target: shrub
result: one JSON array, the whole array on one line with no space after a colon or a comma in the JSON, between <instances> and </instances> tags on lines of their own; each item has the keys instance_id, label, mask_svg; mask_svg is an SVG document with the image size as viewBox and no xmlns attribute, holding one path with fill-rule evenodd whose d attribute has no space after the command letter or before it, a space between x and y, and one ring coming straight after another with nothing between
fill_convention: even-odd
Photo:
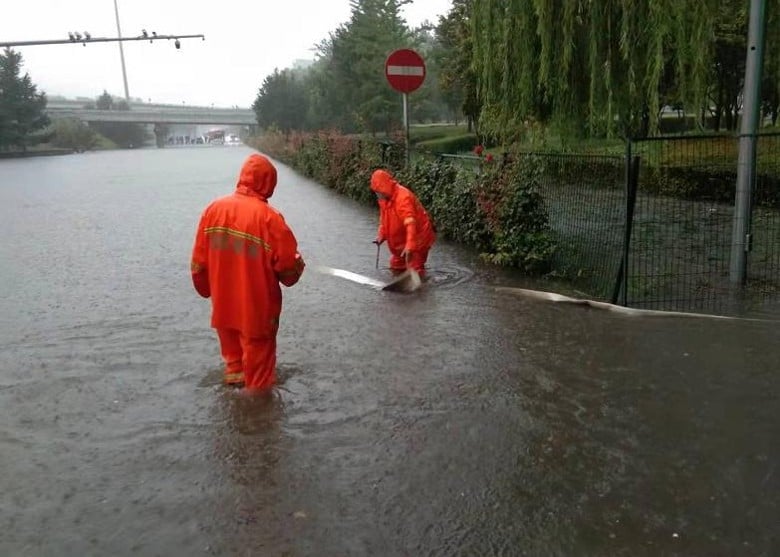
<instances>
[{"instance_id":1,"label":"shrub","mask_svg":"<svg viewBox=\"0 0 780 557\"><path fill-rule=\"evenodd\" d=\"M417 162L408 170L398 174L399 180L413 189L434 220L439 236L478 248L485 259L499 265L517 267L528 273L548 272L554 248L549 231L548 218L542 195L538 192L540 166L534 161L527 159L519 162L505 165L485 165L479 174L444 161L430 162Z\"/></svg>"},{"instance_id":2,"label":"shrub","mask_svg":"<svg viewBox=\"0 0 780 557\"><path fill-rule=\"evenodd\" d=\"M541 166L537 160L526 157L514 163L504 164L483 162L477 171L440 160L433 161L417 160L407 170L398 169L403 160L403 147L399 142L382 144L365 139L350 138L333 132L302 135L291 135L283 142L277 132L267 134L252 143L262 151L291 165L306 176L354 199L371 204L375 199L368 186L372 172L381 166L395 170L397 179L416 193L433 220L439 236L477 248L486 260L502 265L517 267L529 273L547 272L554 248L549 231L547 212L538 190Z\"/></svg>"},{"instance_id":3,"label":"shrub","mask_svg":"<svg viewBox=\"0 0 780 557\"><path fill-rule=\"evenodd\" d=\"M88 125L77 119L57 119L52 122L52 137L51 142L55 147L68 148L76 151L81 152L93 149L96 145L98 141L97 134Z\"/></svg>"}]
</instances>

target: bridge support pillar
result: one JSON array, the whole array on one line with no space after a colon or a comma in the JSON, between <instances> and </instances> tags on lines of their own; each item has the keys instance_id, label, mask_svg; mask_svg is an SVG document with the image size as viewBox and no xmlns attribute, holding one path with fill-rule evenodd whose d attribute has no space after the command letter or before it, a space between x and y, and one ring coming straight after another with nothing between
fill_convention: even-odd
<instances>
[{"instance_id":1,"label":"bridge support pillar","mask_svg":"<svg viewBox=\"0 0 780 557\"><path fill-rule=\"evenodd\" d=\"M157 148L164 148L168 131L168 125L156 123L153 130L155 135L156 142Z\"/></svg>"}]
</instances>

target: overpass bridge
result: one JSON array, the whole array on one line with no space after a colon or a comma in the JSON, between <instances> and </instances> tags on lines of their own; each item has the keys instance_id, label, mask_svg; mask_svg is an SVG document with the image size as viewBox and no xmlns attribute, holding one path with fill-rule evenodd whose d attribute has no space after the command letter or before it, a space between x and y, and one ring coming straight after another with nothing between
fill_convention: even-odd
<instances>
[{"instance_id":1,"label":"overpass bridge","mask_svg":"<svg viewBox=\"0 0 780 557\"><path fill-rule=\"evenodd\" d=\"M64 118L74 118L86 122L115 122L149 124L174 124L197 125L253 126L257 124L256 116L253 110L242 108L184 107L169 105L131 104L130 110L104 110L85 108L73 103L62 103L50 102L47 107L47 113L51 119Z\"/></svg>"}]
</instances>

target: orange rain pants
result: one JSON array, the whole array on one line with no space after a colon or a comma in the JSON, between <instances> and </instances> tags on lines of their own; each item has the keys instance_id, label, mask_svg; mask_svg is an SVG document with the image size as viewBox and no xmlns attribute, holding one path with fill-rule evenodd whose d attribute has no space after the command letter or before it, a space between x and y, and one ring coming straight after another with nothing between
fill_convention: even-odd
<instances>
[{"instance_id":1,"label":"orange rain pants","mask_svg":"<svg viewBox=\"0 0 780 557\"><path fill-rule=\"evenodd\" d=\"M425 266L430 249L427 249L413 251L408 263L408 267L413 269L418 272L421 276L425 276ZM401 272L407 269L407 263L403 257L392 254L389 263L390 269L395 272Z\"/></svg>"},{"instance_id":2,"label":"orange rain pants","mask_svg":"<svg viewBox=\"0 0 780 557\"><path fill-rule=\"evenodd\" d=\"M269 339L248 337L233 329L217 329L222 355L225 362L225 384L237 384L244 383L248 389L266 389L275 383L276 357L276 338Z\"/></svg>"}]
</instances>

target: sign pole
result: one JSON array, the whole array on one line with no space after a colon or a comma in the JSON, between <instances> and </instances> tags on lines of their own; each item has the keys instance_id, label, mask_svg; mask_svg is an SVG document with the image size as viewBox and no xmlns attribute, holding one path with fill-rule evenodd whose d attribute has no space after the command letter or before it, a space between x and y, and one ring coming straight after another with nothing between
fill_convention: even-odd
<instances>
[{"instance_id":1,"label":"sign pole","mask_svg":"<svg viewBox=\"0 0 780 557\"><path fill-rule=\"evenodd\" d=\"M403 101L403 120L405 140L405 160L406 166L408 169L410 162L410 138L409 115L409 108L408 93L402 93Z\"/></svg>"},{"instance_id":2,"label":"sign pole","mask_svg":"<svg viewBox=\"0 0 780 557\"><path fill-rule=\"evenodd\" d=\"M402 94L405 153L405 165L407 169L410 164L410 115L408 94L416 90L423 84L426 74L425 62L419 54L409 49L399 49L391 53L385 61L385 75L391 87Z\"/></svg>"}]
</instances>

